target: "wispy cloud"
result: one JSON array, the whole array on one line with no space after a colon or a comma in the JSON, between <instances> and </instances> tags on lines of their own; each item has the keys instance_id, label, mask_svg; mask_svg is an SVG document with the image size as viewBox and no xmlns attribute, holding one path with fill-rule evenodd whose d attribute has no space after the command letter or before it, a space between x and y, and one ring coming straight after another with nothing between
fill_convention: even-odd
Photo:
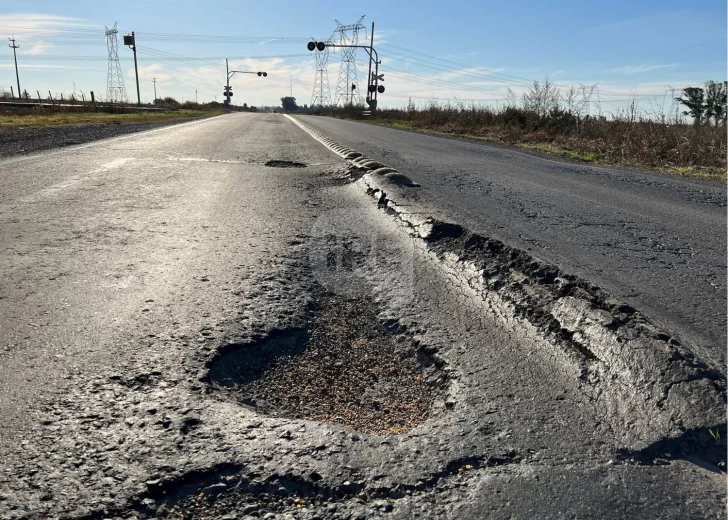
<instances>
[{"instance_id":1,"label":"wispy cloud","mask_svg":"<svg viewBox=\"0 0 728 520\"><path fill-rule=\"evenodd\" d=\"M656 70L669 68L673 68L677 67L677 64L672 64L650 65L643 65L623 66L611 69L610 72L618 74L637 74Z\"/></svg>"},{"instance_id":2,"label":"wispy cloud","mask_svg":"<svg viewBox=\"0 0 728 520\"><path fill-rule=\"evenodd\" d=\"M88 67L72 66L59 65L45 64L23 64L23 70L35 70L58 69L78 69L89 70ZM13 63L5 64L7 63L0 63L0 70L5 69L12 70L16 69Z\"/></svg>"},{"instance_id":3,"label":"wispy cloud","mask_svg":"<svg viewBox=\"0 0 728 520\"><path fill-rule=\"evenodd\" d=\"M99 25L92 25L83 19L72 17L51 14L35 13L9 13L7 14L0 14L0 27L4 33L18 37L39 36L54 36L70 29L90 28L92 27L99 28Z\"/></svg>"},{"instance_id":4,"label":"wispy cloud","mask_svg":"<svg viewBox=\"0 0 728 520\"><path fill-rule=\"evenodd\" d=\"M26 49L24 49L24 54L29 55L41 55L45 54L49 49L53 47L50 43L40 40L36 41L31 41L26 44Z\"/></svg>"}]
</instances>

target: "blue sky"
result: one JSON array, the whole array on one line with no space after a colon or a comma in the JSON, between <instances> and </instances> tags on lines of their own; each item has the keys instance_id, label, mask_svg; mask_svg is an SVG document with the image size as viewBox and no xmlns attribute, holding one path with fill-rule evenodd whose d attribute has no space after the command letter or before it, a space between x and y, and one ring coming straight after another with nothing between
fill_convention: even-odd
<instances>
[{"instance_id":1,"label":"blue sky","mask_svg":"<svg viewBox=\"0 0 728 520\"><path fill-rule=\"evenodd\" d=\"M372 1L358 5L324 0L306 3L277 0L210 3L162 0L126 0L114 3L85 0L40 0L0 6L0 35L17 38L22 89L45 93L105 93L107 65L103 29L117 21L121 35L133 30L138 33L140 79L143 102L153 99L153 77L157 78L158 95L190 99L221 100L225 80L224 57L230 57L233 68L268 71L270 77L236 76L233 80L236 104L274 105L292 89L300 104L310 103L315 69L312 55L304 48L307 38L327 38L335 27L335 19L350 24L363 14L367 28L376 21L375 46L379 51L387 90L379 102L391 106L403 106L411 95L416 103L452 99L497 102L504 99L508 88L520 95L530 82L548 77L564 91L571 86L599 84L595 94L606 111L623 105L632 93L646 110L664 97L667 90L726 78L726 2L714 0L691 4L669 0L588 2L580 1ZM8 90L15 82L11 48L0 52L0 88ZM131 51L122 46L118 47L130 99L135 89ZM340 54L330 54L329 79L333 95L338 77ZM360 80L365 78L366 54L359 52Z\"/></svg>"}]
</instances>

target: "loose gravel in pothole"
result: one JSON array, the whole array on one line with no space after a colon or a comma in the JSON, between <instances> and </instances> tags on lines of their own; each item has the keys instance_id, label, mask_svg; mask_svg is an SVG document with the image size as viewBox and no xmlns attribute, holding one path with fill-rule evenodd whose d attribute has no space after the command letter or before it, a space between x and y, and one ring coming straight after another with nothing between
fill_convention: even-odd
<instances>
[{"instance_id":1,"label":"loose gravel in pothole","mask_svg":"<svg viewBox=\"0 0 728 520\"><path fill-rule=\"evenodd\" d=\"M448 379L440 364L393 319L382 323L378 317L378 306L368 298L351 299L327 293L318 298L308 330L280 331L258 343L240 346L216 359L210 367L211 383L231 389L242 403L270 415L339 423L366 433L402 433L424 422L433 412L433 402L444 395Z\"/></svg>"}]
</instances>

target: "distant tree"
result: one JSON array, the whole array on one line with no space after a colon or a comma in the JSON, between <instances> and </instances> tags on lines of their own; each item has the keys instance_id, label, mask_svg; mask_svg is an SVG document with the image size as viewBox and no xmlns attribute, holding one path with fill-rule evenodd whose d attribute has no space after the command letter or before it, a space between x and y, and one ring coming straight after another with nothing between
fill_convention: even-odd
<instances>
[{"instance_id":1,"label":"distant tree","mask_svg":"<svg viewBox=\"0 0 728 520\"><path fill-rule=\"evenodd\" d=\"M703 122L703 117L706 111L705 92L702 88L696 87L686 87L683 91L681 96L675 99L687 108L682 114L693 117L695 125L699 125Z\"/></svg>"},{"instance_id":2,"label":"distant tree","mask_svg":"<svg viewBox=\"0 0 728 520\"><path fill-rule=\"evenodd\" d=\"M541 117L543 117L553 110L559 108L560 93L553 83L547 79L542 83L534 81L533 86L529 88L527 92L523 94L522 99L523 108L536 113Z\"/></svg>"},{"instance_id":3,"label":"distant tree","mask_svg":"<svg viewBox=\"0 0 728 520\"><path fill-rule=\"evenodd\" d=\"M712 117L716 126L721 123L725 124L726 118L726 107L728 87L728 82L722 82L708 81L705 85L705 118L708 123Z\"/></svg>"},{"instance_id":4,"label":"distant tree","mask_svg":"<svg viewBox=\"0 0 728 520\"><path fill-rule=\"evenodd\" d=\"M509 88L507 90L505 101L505 106L508 108L516 108L518 103L518 98L515 92Z\"/></svg>"},{"instance_id":5,"label":"distant tree","mask_svg":"<svg viewBox=\"0 0 728 520\"><path fill-rule=\"evenodd\" d=\"M299 107L296 103L296 98L291 96L281 97L281 104L282 108L286 111L297 111Z\"/></svg>"}]
</instances>

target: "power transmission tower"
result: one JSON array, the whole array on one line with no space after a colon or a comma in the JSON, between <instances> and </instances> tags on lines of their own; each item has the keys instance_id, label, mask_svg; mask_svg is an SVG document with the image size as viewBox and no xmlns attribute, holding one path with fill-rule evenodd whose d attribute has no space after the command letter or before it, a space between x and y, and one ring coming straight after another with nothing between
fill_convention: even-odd
<instances>
[{"instance_id":1,"label":"power transmission tower","mask_svg":"<svg viewBox=\"0 0 728 520\"><path fill-rule=\"evenodd\" d=\"M331 95L327 69L329 56L329 49L328 45L332 44L333 36L324 42L327 46L322 50L315 49L314 53L316 62L316 72L312 96L311 106L327 106L331 104Z\"/></svg>"},{"instance_id":2,"label":"power transmission tower","mask_svg":"<svg viewBox=\"0 0 728 520\"><path fill-rule=\"evenodd\" d=\"M107 86L106 97L108 103L127 103L127 95L124 83L123 74L120 65L118 54L118 33L116 22L112 28L105 27L106 40L108 51L108 63Z\"/></svg>"},{"instance_id":3,"label":"power transmission tower","mask_svg":"<svg viewBox=\"0 0 728 520\"><path fill-rule=\"evenodd\" d=\"M14 38L9 38L9 41L13 42L8 46L13 49L14 53L15 67L18 92L19 97L21 92L20 86L19 79L18 67L17 62L16 49L19 48L19 45L16 45L15 40Z\"/></svg>"},{"instance_id":4,"label":"power transmission tower","mask_svg":"<svg viewBox=\"0 0 728 520\"><path fill-rule=\"evenodd\" d=\"M359 20L355 23L350 25L343 25L336 19L337 27L334 32L339 34L339 45L347 45L342 51L342 57L334 103L338 105L340 102L344 105L355 104L361 104L361 98L357 92L358 84L358 79L356 65L356 48L352 46L358 45L358 41L359 31L366 28L362 23L364 16L361 16Z\"/></svg>"}]
</instances>

